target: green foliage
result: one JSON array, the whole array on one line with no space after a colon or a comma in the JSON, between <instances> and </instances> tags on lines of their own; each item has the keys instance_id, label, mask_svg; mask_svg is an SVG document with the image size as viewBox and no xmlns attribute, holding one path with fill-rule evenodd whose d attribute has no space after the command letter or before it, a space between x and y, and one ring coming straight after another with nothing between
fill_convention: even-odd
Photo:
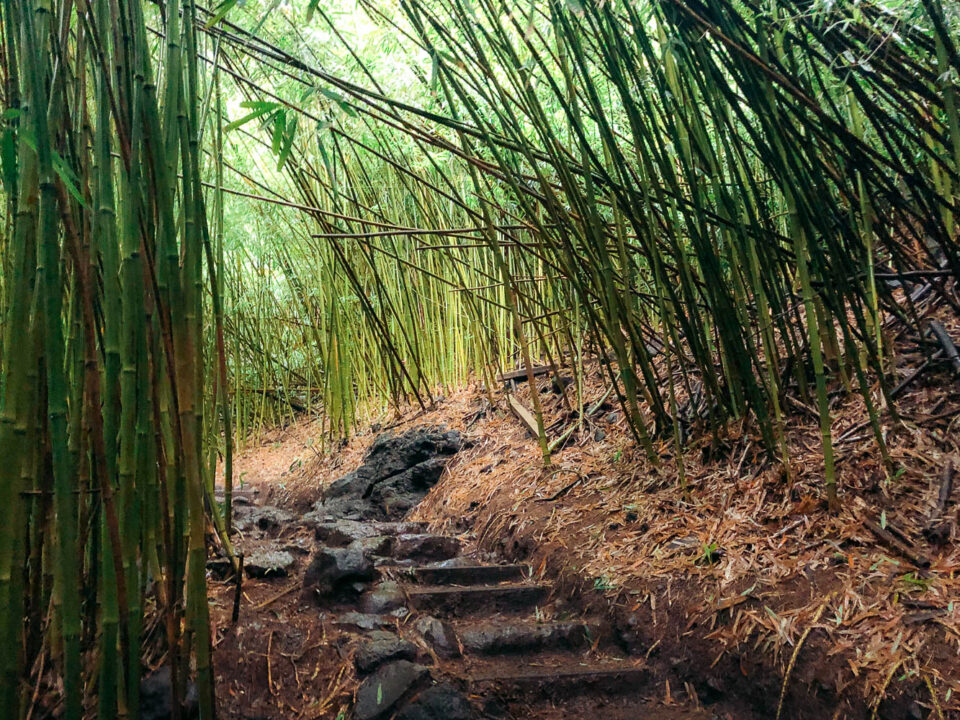
<instances>
[{"instance_id":1,"label":"green foliage","mask_svg":"<svg viewBox=\"0 0 960 720\"><path fill-rule=\"evenodd\" d=\"M753 415L769 450L788 463L783 433L783 394L813 392L821 415L827 493L835 501L828 395L839 383L862 392L881 448L876 396L865 373L883 379L880 309L916 323L889 284L873 281L876 266L905 270L941 263L957 266L954 186L939 179L956 175L953 92L937 95L954 58L948 50L936 61L924 50L932 44L953 45L937 4L909 13L910 32L891 34L903 16L846 2L807 8L786 0L767 11L727 2L699 8L686 3L527 5L410 0L398 18L371 0L359 12L312 4L305 10L314 42L288 18L266 19L257 38L238 29L231 51L250 62L279 57L286 71L271 93L304 99L299 109L316 127L281 163L305 216L298 247L285 249L295 267L303 256L325 256L324 273L301 273L284 297L298 309L290 322L313 324L318 314L349 319L351 337L376 361L356 375L350 357L321 338L299 375L325 387L324 404L351 413L371 398L430 397L429 384L455 382L491 363L501 367L522 363L525 346L542 359L577 357L583 336L604 361L637 439L654 459L651 437L671 435L679 446L692 427L716 433L727 421ZM430 303L455 297L461 305L432 323L401 320L430 313ZM248 103L258 96L259 70L236 87ZM466 354L447 356L450 336L468 347ZM261 12L252 6L230 18L240 25ZM506 272L497 264L504 246L510 249ZM523 330L512 327L512 295ZM279 131L275 125L269 147L277 154ZM335 294L325 286L339 282L347 285Z\"/></svg>"}]
</instances>

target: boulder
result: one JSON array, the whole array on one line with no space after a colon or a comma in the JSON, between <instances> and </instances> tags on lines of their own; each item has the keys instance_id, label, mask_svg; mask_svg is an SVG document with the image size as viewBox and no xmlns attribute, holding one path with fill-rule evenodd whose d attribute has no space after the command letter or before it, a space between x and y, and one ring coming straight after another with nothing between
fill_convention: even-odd
<instances>
[{"instance_id":1,"label":"boulder","mask_svg":"<svg viewBox=\"0 0 960 720\"><path fill-rule=\"evenodd\" d=\"M341 519L341 520L319 522L313 525L316 539L327 546L336 547L346 546L356 541L371 538L378 534L373 523ZM312 515L311 512L305 519Z\"/></svg>"},{"instance_id":2,"label":"boulder","mask_svg":"<svg viewBox=\"0 0 960 720\"><path fill-rule=\"evenodd\" d=\"M378 436L371 446L362 465L356 470L338 479L325 489L324 496L305 520L312 524L324 524L327 519L354 518L364 520L387 520L401 517L422 498L440 477L449 458L460 449L463 440L458 432L426 428L418 428L399 435L384 433Z\"/></svg>"},{"instance_id":3,"label":"boulder","mask_svg":"<svg viewBox=\"0 0 960 720\"><path fill-rule=\"evenodd\" d=\"M406 470L437 456L451 456L461 449L462 439L458 431L445 431L441 429L417 428L398 435L383 433L376 438L367 453L364 464L358 471L373 484L401 473Z\"/></svg>"},{"instance_id":4,"label":"boulder","mask_svg":"<svg viewBox=\"0 0 960 720\"><path fill-rule=\"evenodd\" d=\"M315 553L304 575L303 586L305 590L314 590L319 595L338 592L350 588L353 583L363 583L373 581L376 576L376 570L358 541L345 548L335 548L321 547Z\"/></svg>"},{"instance_id":5,"label":"boulder","mask_svg":"<svg viewBox=\"0 0 960 720\"><path fill-rule=\"evenodd\" d=\"M365 540L369 541L374 538L393 537L400 534L414 534L423 532L427 524L416 522L376 522L341 519L337 520L322 520L311 523L311 518L315 517L315 513L308 513L304 518L305 523L312 527L317 540L328 546L336 547L348 545L357 540Z\"/></svg>"},{"instance_id":6,"label":"boulder","mask_svg":"<svg viewBox=\"0 0 960 720\"><path fill-rule=\"evenodd\" d=\"M212 576L218 579L223 579L227 577L232 573L233 567L229 559L225 557L213 557L208 560L206 564L206 569L210 572Z\"/></svg>"},{"instance_id":7,"label":"boulder","mask_svg":"<svg viewBox=\"0 0 960 720\"><path fill-rule=\"evenodd\" d=\"M341 497L354 495L362 495L367 491L370 481L366 474L355 471L335 480L326 487L323 493L325 498L330 499L335 499Z\"/></svg>"},{"instance_id":8,"label":"boulder","mask_svg":"<svg viewBox=\"0 0 960 720\"><path fill-rule=\"evenodd\" d=\"M307 540L303 538L296 538L284 544L281 549L296 555L309 555L312 551L311 543Z\"/></svg>"},{"instance_id":9,"label":"boulder","mask_svg":"<svg viewBox=\"0 0 960 720\"><path fill-rule=\"evenodd\" d=\"M422 692L394 716L394 720L470 720L473 716L473 710L471 704L465 695L448 683L443 683L429 688Z\"/></svg>"},{"instance_id":10,"label":"boulder","mask_svg":"<svg viewBox=\"0 0 960 720\"><path fill-rule=\"evenodd\" d=\"M233 527L235 531L245 533L258 530L268 533L277 532L291 523L295 517L290 512L274 506L259 506L251 505L237 508L233 518Z\"/></svg>"},{"instance_id":11,"label":"boulder","mask_svg":"<svg viewBox=\"0 0 960 720\"><path fill-rule=\"evenodd\" d=\"M385 663L397 660L415 661L418 651L416 646L412 643L391 632L377 630L373 632L360 644L354 659L358 671L362 673L370 673Z\"/></svg>"},{"instance_id":12,"label":"boulder","mask_svg":"<svg viewBox=\"0 0 960 720\"><path fill-rule=\"evenodd\" d=\"M426 460L372 485L368 495L373 502L381 502L386 498L411 494L427 490L435 484L440 478L446 465L448 458L444 456L438 456Z\"/></svg>"},{"instance_id":13,"label":"boulder","mask_svg":"<svg viewBox=\"0 0 960 720\"><path fill-rule=\"evenodd\" d=\"M395 540L392 536L380 535L360 540L359 542L365 553L371 556L380 557L392 557Z\"/></svg>"},{"instance_id":14,"label":"boulder","mask_svg":"<svg viewBox=\"0 0 960 720\"><path fill-rule=\"evenodd\" d=\"M362 682L356 693L356 701L353 710L355 720L378 720L389 717L392 711L400 702L418 689L429 678L429 669L406 660L398 660L382 666Z\"/></svg>"},{"instance_id":15,"label":"boulder","mask_svg":"<svg viewBox=\"0 0 960 720\"><path fill-rule=\"evenodd\" d=\"M434 651L438 656L448 658L460 657L461 653L459 642L455 631L450 624L431 616L426 616L421 618L416 622L415 629L423 639Z\"/></svg>"},{"instance_id":16,"label":"boulder","mask_svg":"<svg viewBox=\"0 0 960 720\"><path fill-rule=\"evenodd\" d=\"M371 591L364 595L360 607L362 612L370 614L383 614L404 606L406 602L406 598L399 585L392 581L386 581L378 584Z\"/></svg>"},{"instance_id":17,"label":"boulder","mask_svg":"<svg viewBox=\"0 0 960 720\"><path fill-rule=\"evenodd\" d=\"M244 558L244 569L248 577L255 578L280 577L286 577L295 563L292 553L282 550L273 550L266 548L261 548L256 550L250 555Z\"/></svg>"}]
</instances>

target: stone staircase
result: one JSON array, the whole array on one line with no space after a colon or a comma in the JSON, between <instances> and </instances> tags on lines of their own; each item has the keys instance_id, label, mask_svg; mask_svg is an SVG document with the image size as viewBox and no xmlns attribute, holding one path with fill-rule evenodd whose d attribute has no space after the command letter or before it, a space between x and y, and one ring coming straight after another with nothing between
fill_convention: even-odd
<instances>
[{"instance_id":1,"label":"stone staircase","mask_svg":"<svg viewBox=\"0 0 960 720\"><path fill-rule=\"evenodd\" d=\"M551 585L532 578L528 567L516 564L499 564L487 557L460 551L424 562L402 555L378 559L379 581L365 595L395 597L395 602L377 607L396 616L397 636L381 633L360 648L364 671L371 672L361 684L354 710L355 720L466 720L470 718L564 718L589 713L604 720L709 720L711 716L700 709L660 703L665 688L654 686L653 676L642 657L630 657L615 643L602 618L582 617L553 596ZM418 545L451 549L461 547L444 536L431 536L419 528ZM394 548L402 547L410 523L397 523ZM371 660L370 643L379 643L384 655L382 664ZM390 531L389 523L379 523L377 532Z\"/></svg>"},{"instance_id":2,"label":"stone staircase","mask_svg":"<svg viewBox=\"0 0 960 720\"><path fill-rule=\"evenodd\" d=\"M354 661L360 680L352 712L355 720L465 720L525 718L545 720L582 716L605 720L711 720L710 714L677 702L644 656L626 653L603 617L586 617L548 584L532 577L526 565L507 564L464 545L460 538L431 533L425 524L400 520L438 479L447 460L463 443L458 433L422 427L397 436L382 434L373 442L361 467L328 485L313 511L299 517L281 508L256 505L256 498L238 498L234 523L248 546L248 575L267 579L295 574L301 578L303 603L320 603L322 623L328 619L353 642ZM310 552L309 564L298 559Z\"/></svg>"}]
</instances>

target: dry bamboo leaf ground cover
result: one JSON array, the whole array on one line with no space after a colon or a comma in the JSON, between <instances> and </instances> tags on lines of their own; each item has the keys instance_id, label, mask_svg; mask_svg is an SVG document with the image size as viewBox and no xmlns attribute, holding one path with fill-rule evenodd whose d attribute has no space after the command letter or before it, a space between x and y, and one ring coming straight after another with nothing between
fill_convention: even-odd
<instances>
[{"instance_id":1,"label":"dry bamboo leaf ground cover","mask_svg":"<svg viewBox=\"0 0 960 720\"><path fill-rule=\"evenodd\" d=\"M728 428L726 453L709 461L695 442L684 455L687 494L681 495L670 441L661 444L662 467L652 469L627 434L618 411L602 412L573 445L554 455L552 470L542 472L538 446L511 416L490 412L471 429L477 446L461 454L415 516L445 529L474 529L480 542L533 562L546 572L577 577L581 585L611 600L620 623L637 629L637 640L651 652L667 653L676 660L677 678L703 695L743 693L760 709L775 715L786 676L783 717L861 717L878 709L880 717L960 717L960 556L955 527L948 543L930 546L921 533L947 463L957 464L957 427L960 399L944 373L931 374L898 403L904 419L882 421L896 472L888 479L871 435L847 433L864 422L863 404L851 396L836 403L834 425L844 509L831 516L821 502L822 455L815 418L799 416L789 422L788 439L794 463L790 481L762 458L748 429ZM866 524L870 520L901 537L909 557L881 540ZM451 416L463 406L461 398L441 414ZM923 558L931 560L928 568L916 567Z\"/></svg>"}]
</instances>

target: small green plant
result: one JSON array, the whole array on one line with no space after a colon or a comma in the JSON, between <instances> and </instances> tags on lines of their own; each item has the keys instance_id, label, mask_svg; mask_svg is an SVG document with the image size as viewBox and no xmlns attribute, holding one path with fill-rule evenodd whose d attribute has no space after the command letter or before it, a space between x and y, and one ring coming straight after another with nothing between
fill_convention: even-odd
<instances>
[{"instance_id":1,"label":"small green plant","mask_svg":"<svg viewBox=\"0 0 960 720\"><path fill-rule=\"evenodd\" d=\"M921 576L916 572L912 572L901 576L900 580L906 585L908 589L916 589L922 592L929 590L933 582L931 578Z\"/></svg>"},{"instance_id":2,"label":"small green plant","mask_svg":"<svg viewBox=\"0 0 960 720\"><path fill-rule=\"evenodd\" d=\"M704 544L701 552L696 561L696 564L701 565L705 565L714 564L720 560L722 556L722 551L716 542L712 542Z\"/></svg>"},{"instance_id":3,"label":"small green plant","mask_svg":"<svg viewBox=\"0 0 960 720\"><path fill-rule=\"evenodd\" d=\"M601 576L594 579L594 589L600 591L606 591L615 589L616 584L614 583L605 576Z\"/></svg>"}]
</instances>

